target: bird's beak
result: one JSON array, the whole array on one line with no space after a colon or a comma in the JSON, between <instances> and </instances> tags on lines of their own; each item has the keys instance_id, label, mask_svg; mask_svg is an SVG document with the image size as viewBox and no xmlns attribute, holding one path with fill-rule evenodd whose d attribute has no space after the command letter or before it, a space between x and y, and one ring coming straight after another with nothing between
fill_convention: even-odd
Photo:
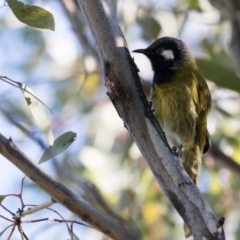
<instances>
[{"instance_id":1,"label":"bird's beak","mask_svg":"<svg viewBox=\"0 0 240 240\"><path fill-rule=\"evenodd\" d=\"M147 49L137 49L131 52L140 53L141 53L145 55L151 55L151 52Z\"/></svg>"},{"instance_id":2,"label":"bird's beak","mask_svg":"<svg viewBox=\"0 0 240 240\"><path fill-rule=\"evenodd\" d=\"M141 53L145 54L146 49L137 49L131 52Z\"/></svg>"}]
</instances>

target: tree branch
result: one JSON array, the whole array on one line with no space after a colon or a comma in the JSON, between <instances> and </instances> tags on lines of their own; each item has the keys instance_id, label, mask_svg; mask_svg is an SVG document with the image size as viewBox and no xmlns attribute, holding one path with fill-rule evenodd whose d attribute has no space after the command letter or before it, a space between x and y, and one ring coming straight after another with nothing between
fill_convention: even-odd
<instances>
[{"instance_id":1,"label":"tree branch","mask_svg":"<svg viewBox=\"0 0 240 240\"><path fill-rule=\"evenodd\" d=\"M97 209L98 209L107 214L107 216L111 217L117 221L122 227L126 227L131 230L134 236L138 239L140 235L139 229L134 225L133 221L125 220L121 216L116 214L111 208L105 200L99 190L93 183L88 180L84 178L79 176L77 177L73 175L68 166L64 162L61 166L55 157L52 160L57 172L60 179L65 181L71 182L71 186L72 185L76 186L76 190L78 193L81 192L80 196L84 200L90 204ZM31 134L29 130L12 116L14 115L3 109L2 108L1 111L7 118L10 122L18 128L35 142L41 146L44 151L48 148L41 139Z\"/></svg>"},{"instance_id":2,"label":"tree branch","mask_svg":"<svg viewBox=\"0 0 240 240\"><path fill-rule=\"evenodd\" d=\"M228 169L233 173L236 175L234 176L240 177L240 165L231 158L225 154L218 148L216 144L212 144L212 146L209 152L209 154L213 156L214 161L223 167L227 168Z\"/></svg>"},{"instance_id":3,"label":"tree branch","mask_svg":"<svg viewBox=\"0 0 240 240\"><path fill-rule=\"evenodd\" d=\"M86 179L81 177L75 177L70 170L68 166L64 163L60 166L59 162L54 159L53 164L54 164L60 178L70 182L73 183L76 188L76 192L80 193L80 195L82 198L93 206L100 210L108 216L113 218L114 219L124 227L126 227L131 230L131 231L136 238L139 239L141 234L140 231L134 223L134 222L130 220L126 220L119 215L118 215L112 210L110 206L106 201L99 190L93 183Z\"/></svg>"},{"instance_id":4,"label":"tree branch","mask_svg":"<svg viewBox=\"0 0 240 240\"><path fill-rule=\"evenodd\" d=\"M57 202L62 204L72 212L78 216L84 221L91 225L113 239L120 240L124 239L129 240L137 239L130 230L126 228L112 218L109 217L99 211L83 200L63 185L57 182L44 173L36 164L23 153L21 151L12 141L11 138L9 140L5 138L1 133L0 136L0 153L4 156L16 166L45 191Z\"/></svg>"},{"instance_id":5,"label":"tree branch","mask_svg":"<svg viewBox=\"0 0 240 240\"><path fill-rule=\"evenodd\" d=\"M77 0L60 0L59 3L61 5L63 10L65 14L69 20L72 26L72 28L76 35L79 41L85 52L86 52L93 56L97 61L98 63L99 59L97 52L91 45L85 33L84 32L84 27L83 20L84 20L81 14L81 11L77 2Z\"/></svg>"},{"instance_id":6,"label":"tree branch","mask_svg":"<svg viewBox=\"0 0 240 240\"><path fill-rule=\"evenodd\" d=\"M203 239L209 240L218 239L225 239L224 232L207 202L203 199L198 189L186 174L180 162L172 152L156 119L153 115L141 87L135 64L132 59L127 48L127 44L106 0L78 0L80 6L83 12L95 39L102 65L104 68L104 73L105 83L108 89L108 94L120 116L123 120L125 126L138 146L149 166L159 184L169 199L190 228L194 238L198 240Z\"/></svg>"}]
</instances>

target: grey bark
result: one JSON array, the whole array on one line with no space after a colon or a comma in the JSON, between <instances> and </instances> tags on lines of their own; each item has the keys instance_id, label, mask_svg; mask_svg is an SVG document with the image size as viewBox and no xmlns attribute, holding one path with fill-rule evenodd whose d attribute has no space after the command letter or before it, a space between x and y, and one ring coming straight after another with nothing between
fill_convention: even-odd
<instances>
[{"instance_id":1,"label":"grey bark","mask_svg":"<svg viewBox=\"0 0 240 240\"><path fill-rule=\"evenodd\" d=\"M78 216L84 221L108 236L113 239L120 240L126 239L127 240L132 240L139 239L132 232L129 228L125 226L104 214L95 208L78 196L77 196L70 190L66 187L60 183L54 180L45 173L13 143L11 139L7 139L0 133L0 153L10 161L29 177L33 181L37 184L52 197L53 200L61 204Z\"/></svg>"},{"instance_id":2,"label":"grey bark","mask_svg":"<svg viewBox=\"0 0 240 240\"><path fill-rule=\"evenodd\" d=\"M209 240L218 239L225 239L224 232L207 202L202 197L198 189L186 174L180 162L172 152L157 121L154 117L143 93L137 73L137 68L128 51L127 44L107 1L103 0L78 0L80 6L88 23L96 42L101 62L104 69L104 76L106 85L108 89L108 94L114 105L125 126L138 146L149 166L159 184L167 196L189 227L193 235L195 240L205 239Z\"/></svg>"},{"instance_id":3,"label":"grey bark","mask_svg":"<svg viewBox=\"0 0 240 240\"><path fill-rule=\"evenodd\" d=\"M76 0L62 0L58 2L62 5L64 12L68 18L77 37L78 37L79 43L83 46L85 51L93 56L98 62L99 58L96 49L92 47L90 43L87 39L86 33L84 33L83 28L83 17L78 16L82 14L79 6ZM237 39L240 39L240 21L237 21L236 14L237 11L240 11L240 3L235 0L227 0L231 3L237 5L232 7L233 14L229 13L228 7L225 5L221 5L225 3L223 1L221 4L220 0L211 0L212 4L220 10L222 14L226 18L233 18L232 22L236 24L232 24L232 50L232 51L235 56L235 59L240 58L240 41ZM236 163L233 159L226 155L215 145L213 145L209 152L214 158L215 163L220 166L228 169L236 175L234 176L240 177L240 165ZM145 93L149 93L150 85L149 81L145 81L141 81ZM184 25L184 21L183 23L180 31L180 33ZM240 67L240 59L235 61L239 63ZM67 6L71 4L71 8ZM187 19L187 12L186 17Z\"/></svg>"},{"instance_id":4,"label":"grey bark","mask_svg":"<svg viewBox=\"0 0 240 240\"><path fill-rule=\"evenodd\" d=\"M112 101L129 132L141 151L159 184L160 184L166 195L189 226L195 239L225 239L223 229L218 223L214 214L209 206L185 172L179 161L172 152L157 121L154 117L147 102L142 90L137 73L137 69L128 51L126 42L107 2L102 0L88 0L82 1L78 0L96 40L99 54L104 71L105 82L109 92L108 93ZM11 139L8 140L0 134L0 153L8 159L27 175L31 179L51 195L54 200L62 204L86 222L97 228L108 236L114 239L138 239L131 231L106 216L78 197L64 186L50 178L44 173L23 153L15 146Z\"/></svg>"},{"instance_id":5,"label":"grey bark","mask_svg":"<svg viewBox=\"0 0 240 240\"><path fill-rule=\"evenodd\" d=\"M140 231L137 227L131 220L127 220L123 218L119 215L114 212L111 207L108 203L104 198L97 186L87 179L82 176L78 176L74 175L66 162L59 163L59 161L55 157L51 159L56 169L57 176L64 182L70 182L72 187L74 185L74 192L80 193L81 198L90 204L93 208L97 209L101 209L101 212L107 215L112 221L116 221L120 224L121 228L127 228L138 240L140 237ZM44 151L49 147L41 139L31 133L28 128L21 123L15 119L11 113L4 109L0 109L1 111L8 120L10 122L17 127L30 138L38 144Z\"/></svg>"}]
</instances>

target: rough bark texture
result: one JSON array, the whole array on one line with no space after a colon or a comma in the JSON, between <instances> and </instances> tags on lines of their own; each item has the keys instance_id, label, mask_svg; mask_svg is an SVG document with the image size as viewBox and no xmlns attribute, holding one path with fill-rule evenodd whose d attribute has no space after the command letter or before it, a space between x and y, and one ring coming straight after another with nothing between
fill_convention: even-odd
<instances>
[{"instance_id":1,"label":"rough bark texture","mask_svg":"<svg viewBox=\"0 0 240 240\"><path fill-rule=\"evenodd\" d=\"M79 3L95 39L102 65L104 68L104 76L109 96L129 132L145 158L156 179L169 199L188 225L195 239L199 240L204 239L210 240L217 239L225 239L224 232L207 202L203 199L199 191L184 171L179 161L172 152L158 123L151 111L142 90L137 72L137 68L128 51L126 42L118 25L116 20L112 14L107 1L103 0L78 0Z\"/></svg>"},{"instance_id":2,"label":"rough bark texture","mask_svg":"<svg viewBox=\"0 0 240 240\"><path fill-rule=\"evenodd\" d=\"M92 45L88 39L86 34L83 30L83 23L84 19L81 13L81 10L78 3L78 0L60 0L59 2L62 7L64 12L69 20L69 21L72 26L72 28L76 34L80 44L84 49L84 51L94 57L99 64L99 59L98 54L96 49L92 47ZM235 162L234 159L229 158L229 157L222 153L218 146L215 146L211 148L209 153L214 157L216 164L228 169L233 172L235 176L240 177L240 165ZM149 94L151 86L150 81L141 79L141 83L145 94ZM184 27L184 22L183 22L179 31L180 33ZM240 50L240 41L237 41L238 46ZM240 34L236 37L236 39L240 39ZM235 1L235 2L239 7L240 9L240 4ZM233 29L233 32L237 32L237 29ZM9 117L8 115L8 120L12 120ZM219 153L215 156L216 151ZM187 21L187 14L185 19ZM11 122L15 125L17 123ZM227 9L225 6L225 12ZM240 27L240 21L239 24ZM237 55L240 56L240 54ZM239 63L240 66L240 60ZM210 0L213 1L215 0Z\"/></svg>"},{"instance_id":3,"label":"rough bark texture","mask_svg":"<svg viewBox=\"0 0 240 240\"><path fill-rule=\"evenodd\" d=\"M79 3L96 41L101 62L104 69L104 75L109 96L112 101L129 132L141 151L158 182L169 199L188 225L192 232L194 239L221 240L225 239L223 230L207 202L203 199L199 191L186 174L179 161L172 152L158 123L152 113L149 105L142 90L135 64L128 51L126 42L107 2L103 0L78 0ZM54 200L62 204L78 216L83 220L104 233L111 238L116 240L129 239L139 239L127 228L105 215L77 196L63 185L55 181L48 176L23 153L15 146L11 139L7 139L0 134L0 153L8 159L44 190L51 195Z\"/></svg>"}]
</instances>

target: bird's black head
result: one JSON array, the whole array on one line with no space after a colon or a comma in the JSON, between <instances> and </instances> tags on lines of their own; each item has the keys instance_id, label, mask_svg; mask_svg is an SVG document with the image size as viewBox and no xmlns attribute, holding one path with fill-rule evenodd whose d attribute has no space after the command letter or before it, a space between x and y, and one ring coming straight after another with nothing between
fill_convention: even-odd
<instances>
[{"instance_id":1,"label":"bird's black head","mask_svg":"<svg viewBox=\"0 0 240 240\"><path fill-rule=\"evenodd\" d=\"M162 75L165 74L173 74L175 71L188 66L195 65L195 63L194 59L192 55L185 44L180 40L170 37L162 37L154 42L148 47L145 49L139 49L132 51L134 52L141 53L147 56L151 62L152 66L154 72Z\"/></svg>"}]
</instances>

